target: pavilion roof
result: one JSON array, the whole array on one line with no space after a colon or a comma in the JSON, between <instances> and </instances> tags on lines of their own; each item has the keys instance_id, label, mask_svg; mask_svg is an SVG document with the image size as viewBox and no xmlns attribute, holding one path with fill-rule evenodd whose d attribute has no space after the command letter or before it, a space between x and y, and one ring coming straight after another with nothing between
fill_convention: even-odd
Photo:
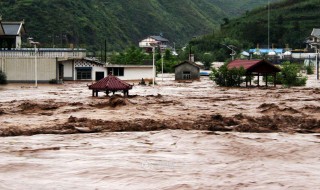
<instances>
[{"instance_id":1,"label":"pavilion roof","mask_svg":"<svg viewBox=\"0 0 320 190\"><path fill-rule=\"evenodd\" d=\"M234 60L227 65L228 69L236 68L240 68L242 67L248 72L254 72L265 73L280 72L280 69L268 61L264 60Z\"/></svg>"},{"instance_id":2,"label":"pavilion roof","mask_svg":"<svg viewBox=\"0 0 320 190\"><path fill-rule=\"evenodd\" d=\"M108 90L112 91L123 90L127 90L132 89L132 85L129 84L121 80L115 76L112 75L108 75L108 76L102 79L91 85L89 85L89 89L96 90Z\"/></svg>"}]
</instances>

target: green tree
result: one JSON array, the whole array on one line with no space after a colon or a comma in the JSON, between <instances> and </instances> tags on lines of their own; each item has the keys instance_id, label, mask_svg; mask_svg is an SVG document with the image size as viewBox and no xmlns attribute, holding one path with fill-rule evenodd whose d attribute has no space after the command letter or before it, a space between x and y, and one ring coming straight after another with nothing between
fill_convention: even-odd
<instances>
[{"instance_id":1,"label":"green tree","mask_svg":"<svg viewBox=\"0 0 320 190\"><path fill-rule=\"evenodd\" d=\"M214 60L214 58L212 54L210 53L204 53L200 58L200 60L203 64L206 70L209 70L211 68L211 64Z\"/></svg>"},{"instance_id":2,"label":"green tree","mask_svg":"<svg viewBox=\"0 0 320 190\"><path fill-rule=\"evenodd\" d=\"M145 59L149 57L141 49L134 46L132 46L124 51L124 52L117 53L113 53L110 58L109 61L110 63L115 64L122 64L137 65L142 64Z\"/></svg>"},{"instance_id":3,"label":"green tree","mask_svg":"<svg viewBox=\"0 0 320 190\"><path fill-rule=\"evenodd\" d=\"M281 79L282 84L287 87L296 86L304 86L306 83L307 78L302 76L300 73L300 66L297 64L291 64L290 62L286 62L284 63L283 63L281 71L282 78Z\"/></svg>"},{"instance_id":4,"label":"green tree","mask_svg":"<svg viewBox=\"0 0 320 190\"><path fill-rule=\"evenodd\" d=\"M210 79L214 81L217 85L221 86L225 86L229 87L234 86L240 86L243 81L244 83L245 70L243 67L239 68L236 68L228 69L227 64L223 64L219 69L212 68L212 73L210 75Z\"/></svg>"}]
</instances>

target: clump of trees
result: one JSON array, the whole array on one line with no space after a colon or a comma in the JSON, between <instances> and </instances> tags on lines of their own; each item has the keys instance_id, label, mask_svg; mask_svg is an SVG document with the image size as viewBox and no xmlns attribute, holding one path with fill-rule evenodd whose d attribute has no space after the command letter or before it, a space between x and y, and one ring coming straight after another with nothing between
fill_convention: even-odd
<instances>
[{"instance_id":1,"label":"clump of trees","mask_svg":"<svg viewBox=\"0 0 320 190\"><path fill-rule=\"evenodd\" d=\"M236 86L240 86L245 80L245 70L243 67L239 68L236 68L228 69L227 64L223 64L219 69L212 68L212 73L210 75L210 79L214 81L217 85L222 86L231 87Z\"/></svg>"},{"instance_id":2,"label":"clump of trees","mask_svg":"<svg viewBox=\"0 0 320 190\"><path fill-rule=\"evenodd\" d=\"M1 71L0 72L0 84L7 84L7 77L5 73Z\"/></svg>"},{"instance_id":3,"label":"clump of trees","mask_svg":"<svg viewBox=\"0 0 320 190\"><path fill-rule=\"evenodd\" d=\"M179 64L180 61L177 56L172 55L171 51L168 49L164 52L163 59L163 72L166 73L173 73L174 71L174 67L175 65ZM162 58L160 52L158 52L158 55L156 57L156 65L157 71L162 71Z\"/></svg>"},{"instance_id":4,"label":"clump of trees","mask_svg":"<svg viewBox=\"0 0 320 190\"><path fill-rule=\"evenodd\" d=\"M301 71L301 67L297 64L292 63L288 62L284 62L282 65L281 73L279 73L280 80L283 86L287 87L296 86L303 86L306 84L307 78L308 77L303 77L300 72Z\"/></svg>"},{"instance_id":5,"label":"clump of trees","mask_svg":"<svg viewBox=\"0 0 320 190\"><path fill-rule=\"evenodd\" d=\"M245 71L243 67L239 68L228 69L227 64L222 65L219 69L212 69L212 72L210 76L210 79L214 81L217 85L226 87L239 86L241 85L241 83L245 82ZM300 86L304 86L306 83L307 79L308 78L303 76L300 72L302 68L300 65L288 62L284 62L281 67L281 72L277 73L276 78L276 82L277 84L281 84L285 87ZM273 76L269 76L266 80L265 78L262 80L274 81Z\"/></svg>"}]
</instances>

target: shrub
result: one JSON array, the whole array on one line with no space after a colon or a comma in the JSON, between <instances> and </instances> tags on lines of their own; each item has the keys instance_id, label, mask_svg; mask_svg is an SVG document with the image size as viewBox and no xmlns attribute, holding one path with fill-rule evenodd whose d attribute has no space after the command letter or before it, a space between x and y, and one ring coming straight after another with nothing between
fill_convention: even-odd
<instances>
[{"instance_id":1,"label":"shrub","mask_svg":"<svg viewBox=\"0 0 320 190\"><path fill-rule=\"evenodd\" d=\"M218 70L214 68L213 67L212 72L210 75L210 79L214 81L217 85L222 86L229 86L227 87L234 86L240 86L241 83L244 82L245 71L243 67L242 67L238 69L237 68L229 69L227 68L227 64L225 64L218 69Z\"/></svg>"},{"instance_id":2,"label":"shrub","mask_svg":"<svg viewBox=\"0 0 320 190\"><path fill-rule=\"evenodd\" d=\"M308 64L310 65L305 66L305 68L307 72L308 75L313 74L314 74L314 66L312 64Z\"/></svg>"},{"instance_id":3,"label":"shrub","mask_svg":"<svg viewBox=\"0 0 320 190\"><path fill-rule=\"evenodd\" d=\"M49 84L58 84L58 81L55 79L51 79L49 82Z\"/></svg>"},{"instance_id":4,"label":"shrub","mask_svg":"<svg viewBox=\"0 0 320 190\"><path fill-rule=\"evenodd\" d=\"M0 84L7 84L7 77L5 73L1 71L0 72Z\"/></svg>"},{"instance_id":5,"label":"shrub","mask_svg":"<svg viewBox=\"0 0 320 190\"><path fill-rule=\"evenodd\" d=\"M283 63L281 72L282 76L282 77L281 81L283 85L287 87L296 86L304 86L306 83L307 78L302 76L300 73L300 66L296 64L290 64L290 62L287 62Z\"/></svg>"}]
</instances>

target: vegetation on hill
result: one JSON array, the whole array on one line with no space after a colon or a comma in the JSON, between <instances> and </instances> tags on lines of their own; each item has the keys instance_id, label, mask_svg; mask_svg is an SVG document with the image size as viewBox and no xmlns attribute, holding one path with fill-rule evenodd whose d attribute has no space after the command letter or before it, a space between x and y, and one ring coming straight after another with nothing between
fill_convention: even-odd
<instances>
[{"instance_id":1,"label":"vegetation on hill","mask_svg":"<svg viewBox=\"0 0 320 190\"><path fill-rule=\"evenodd\" d=\"M203 37L191 40L189 44L193 47L194 51L198 53L196 57L201 59L201 54L205 53L209 53L213 54L213 60L218 60L223 61L230 57L231 50L227 49L225 45L234 45L238 48L236 50L239 54L242 49L256 48L258 43L260 48L266 47L268 43L268 6L263 6L265 7L255 9L246 13L240 17L235 19L224 19L224 23L221 24L221 30L219 30L214 34L205 35ZM319 28L320 18L320 7L319 0L306 0L302 1L298 0L283 0L283 1L270 4L270 48L273 47L283 48L288 47L295 49L302 49L306 47L304 43L305 39L310 35L313 28Z\"/></svg>"},{"instance_id":2,"label":"vegetation on hill","mask_svg":"<svg viewBox=\"0 0 320 190\"><path fill-rule=\"evenodd\" d=\"M149 35L158 35L161 33L172 42L183 46L191 37L211 33L215 29L219 27L222 22L223 18L240 15L243 11L251 9L262 4L266 4L267 0L169 0L105 0L13 0L0 0L0 13L4 20L25 20L28 35L41 43L43 47L68 47L70 43L77 47L88 48L92 50L97 51L104 48L105 40L107 41L107 47L108 51L121 49L133 45L137 45L138 41Z\"/></svg>"}]
</instances>

